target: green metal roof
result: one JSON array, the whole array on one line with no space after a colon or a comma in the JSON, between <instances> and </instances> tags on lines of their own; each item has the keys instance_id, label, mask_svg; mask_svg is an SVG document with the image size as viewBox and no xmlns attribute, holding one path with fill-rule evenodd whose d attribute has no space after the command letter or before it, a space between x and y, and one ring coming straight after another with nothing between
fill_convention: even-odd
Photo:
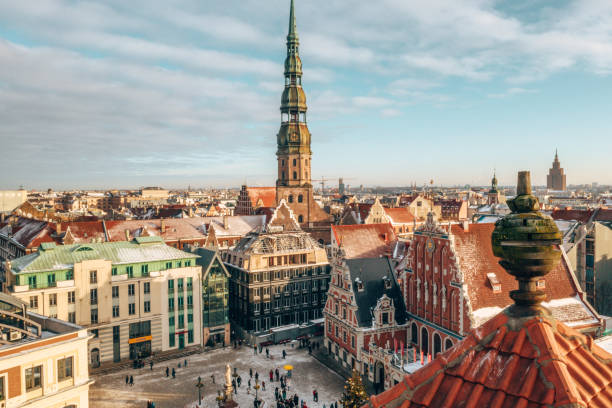
<instances>
[{"instance_id":1,"label":"green metal roof","mask_svg":"<svg viewBox=\"0 0 612 408\"><path fill-rule=\"evenodd\" d=\"M39 251L11 261L11 269L15 274L59 270L72 269L74 264L82 261L103 259L109 261L113 264L127 264L198 258L200 256L179 250L167 245L158 237L147 237L147 239L140 238L140 240L115 242L92 243L56 246L52 247L46 246L40 246Z\"/></svg>"}]
</instances>

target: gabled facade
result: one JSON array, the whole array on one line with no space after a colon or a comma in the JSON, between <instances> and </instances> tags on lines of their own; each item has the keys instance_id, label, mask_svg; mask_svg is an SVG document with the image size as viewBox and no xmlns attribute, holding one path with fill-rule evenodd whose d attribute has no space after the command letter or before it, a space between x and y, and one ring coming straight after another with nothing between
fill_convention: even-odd
<instances>
[{"instance_id":1,"label":"gabled facade","mask_svg":"<svg viewBox=\"0 0 612 408\"><path fill-rule=\"evenodd\" d=\"M478 327L512 302L507 295L515 286L515 280L503 271L492 252L490 238L494 224L467 224L442 227L435 222L431 213L427 223L416 231L410 246L405 270L401 272L405 299L411 321L409 341L425 353L435 356L439 353L450 348L465 336L469 331ZM576 281L565 256L560 263L552 270L547 281L539 281L538 285L547 295L545 305L551 309L554 317L576 329L594 336L601 332L602 320L585 298Z\"/></svg>"},{"instance_id":2,"label":"gabled facade","mask_svg":"<svg viewBox=\"0 0 612 408\"><path fill-rule=\"evenodd\" d=\"M394 231L397 236L403 236L407 237L416 227L417 223L416 219L410 212L408 208L404 207L389 208L382 205L379 198L376 198L375 202L371 206L368 214L363 223L368 224L389 223L393 226Z\"/></svg>"}]
</instances>

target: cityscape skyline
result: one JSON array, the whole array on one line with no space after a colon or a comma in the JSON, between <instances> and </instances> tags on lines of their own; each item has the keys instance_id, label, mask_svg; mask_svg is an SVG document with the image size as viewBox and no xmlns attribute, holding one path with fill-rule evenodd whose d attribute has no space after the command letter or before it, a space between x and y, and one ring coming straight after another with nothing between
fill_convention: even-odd
<instances>
[{"instance_id":1,"label":"cityscape skyline","mask_svg":"<svg viewBox=\"0 0 612 408\"><path fill-rule=\"evenodd\" d=\"M555 11L538 2L533 6L476 2L458 6L449 1L421 7L409 3L388 0L380 8L367 5L343 6L339 3L297 2L305 87L309 100L308 125L312 132L313 178L351 178L348 185L424 185L432 178L436 185L488 185L494 168L501 185L513 185L516 169L531 169L534 183L543 186L556 148L570 184L612 184L605 158L610 146L607 96L612 88L612 66L609 25L591 23L612 21L612 6L603 2L567 2ZM0 93L8 107L0 112L3 144L10 154L0 165L2 172L18 176L0 181L0 188L132 188L145 185L161 185L172 188L199 185L215 186L268 185L275 180L274 146L278 127L288 1L242 2L240 8L224 5L201 5L188 1L157 8L136 1L127 5L112 1L95 6L57 1L33 8L26 4L2 4L0 37Z\"/></svg>"}]
</instances>

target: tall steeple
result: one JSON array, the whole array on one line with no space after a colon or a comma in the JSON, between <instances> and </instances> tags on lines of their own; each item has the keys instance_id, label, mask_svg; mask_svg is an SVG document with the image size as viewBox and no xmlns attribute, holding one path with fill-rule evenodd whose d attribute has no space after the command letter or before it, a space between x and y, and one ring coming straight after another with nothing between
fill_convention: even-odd
<instances>
[{"instance_id":1,"label":"tall steeple","mask_svg":"<svg viewBox=\"0 0 612 408\"><path fill-rule=\"evenodd\" d=\"M311 155L310 143L311 137L306 121L307 106L305 93L302 87L302 64L299 55L299 40L295 12L294 0L291 0L289 27L287 38L287 55L285 61L285 87L281 100L281 126L277 136L277 148L278 171L277 186L299 186L310 185L311 175L310 167Z\"/></svg>"},{"instance_id":2,"label":"tall steeple","mask_svg":"<svg viewBox=\"0 0 612 408\"><path fill-rule=\"evenodd\" d=\"M548 174L547 179L547 187L549 190L564 191L566 190L566 176L563 169L560 164L558 156L558 152L556 148L554 160Z\"/></svg>"}]
</instances>

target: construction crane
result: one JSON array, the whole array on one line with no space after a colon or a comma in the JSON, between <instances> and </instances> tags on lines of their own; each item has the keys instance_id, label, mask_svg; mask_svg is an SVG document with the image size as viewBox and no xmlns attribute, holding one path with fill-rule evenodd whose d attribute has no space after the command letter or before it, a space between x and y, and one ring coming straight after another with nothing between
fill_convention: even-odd
<instances>
[{"instance_id":1,"label":"construction crane","mask_svg":"<svg viewBox=\"0 0 612 408\"><path fill-rule=\"evenodd\" d=\"M332 179L325 178L324 176L320 179L314 179L310 181L312 182L316 182L321 185L322 193L323 195L325 192L325 183L331 181Z\"/></svg>"}]
</instances>

